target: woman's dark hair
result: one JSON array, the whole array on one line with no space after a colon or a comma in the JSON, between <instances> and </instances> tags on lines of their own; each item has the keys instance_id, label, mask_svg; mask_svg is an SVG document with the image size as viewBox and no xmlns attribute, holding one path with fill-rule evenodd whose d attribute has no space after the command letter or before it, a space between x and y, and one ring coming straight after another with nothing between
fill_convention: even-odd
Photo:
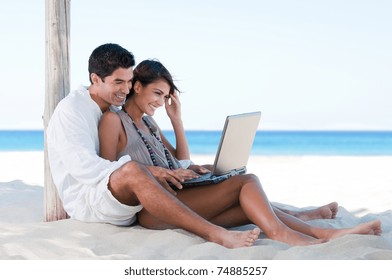
<instances>
[{"instance_id":1,"label":"woman's dark hair","mask_svg":"<svg viewBox=\"0 0 392 280\"><path fill-rule=\"evenodd\" d=\"M136 82L140 82L143 87L151 83L155 82L159 80L164 80L169 84L170 88L169 94L173 94L175 91L179 92L178 88L177 88L169 71L164 67L162 63L157 60L144 60L137 65L133 72L133 76L132 83L134 86ZM135 93L133 86L131 90L127 97L127 99Z\"/></svg>"},{"instance_id":2,"label":"woman's dark hair","mask_svg":"<svg viewBox=\"0 0 392 280\"><path fill-rule=\"evenodd\" d=\"M105 77L112 75L111 74L119 68L129 68L135 66L135 60L133 54L119 45L117 44L108 43L98 47L94 50L90 56L89 61L89 66L88 66L90 82L92 83L91 74L94 73L98 75L103 81Z\"/></svg>"}]
</instances>

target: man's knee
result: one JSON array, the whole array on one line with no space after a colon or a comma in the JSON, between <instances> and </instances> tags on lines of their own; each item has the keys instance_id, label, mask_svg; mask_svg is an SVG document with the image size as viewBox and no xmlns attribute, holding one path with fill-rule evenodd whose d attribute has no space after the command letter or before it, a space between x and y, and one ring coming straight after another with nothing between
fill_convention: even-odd
<instances>
[{"instance_id":1,"label":"man's knee","mask_svg":"<svg viewBox=\"0 0 392 280\"><path fill-rule=\"evenodd\" d=\"M121 166L118 171L123 174L133 174L144 173L148 170L144 166L137 162L133 161L130 161Z\"/></svg>"},{"instance_id":2,"label":"man's knee","mask_svg":"<svg viewBox=\"0 0 392 280\"><path fill-rule=\"evenodd\" d=\"M128 205L137 205L140 203L138 198L136 194L142 186L139 181L139 178L143 172L146 174L147 170L144 166L136 162L131 161L126 163L118 169L113 172L110 176L108 185L108 189L117 200L122 203Z\"/></svg>"},{"instance_id":3,"label":"man's knee","mask_svg":"<svg viewBox=\"0 0 392 280\"><path fill-rule=\"evenodd\" d=\"M128 185L134 181L135 183L139 178L142 174L146 174L148 172L147 168L139 163L138 163L134 161L129 161L113 172L110 179L111 183L111 184L118 185Z\"/></svg>"}]
</instances>

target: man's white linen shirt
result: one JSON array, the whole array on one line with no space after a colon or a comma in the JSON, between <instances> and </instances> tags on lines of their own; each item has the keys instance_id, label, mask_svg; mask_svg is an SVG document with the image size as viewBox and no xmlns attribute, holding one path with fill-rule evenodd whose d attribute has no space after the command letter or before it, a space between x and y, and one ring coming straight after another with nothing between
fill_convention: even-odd
<instances>
[{"instance_id":1,"label":"man's white linen shirt","mask_svg":"<svg viewBox=\"0 0 392 280\"><path fill-rule=\"evenodd\" d=\"M91 97L87 88L81 85L78 89L72 92L62 100L58 104L50 120L47 130L48 157L52 176L65 210L72 218L85 221L95 221L94 213L86 205L86 199L91 196L87 193L96 191L96 186L103 180L108 180L108 176L126 162L131 160L129 155L124 156L117 161L112 162L104 159L99 156L99 148L98 127L102 112L98 105Z\"/></svg>"}]
</instances>

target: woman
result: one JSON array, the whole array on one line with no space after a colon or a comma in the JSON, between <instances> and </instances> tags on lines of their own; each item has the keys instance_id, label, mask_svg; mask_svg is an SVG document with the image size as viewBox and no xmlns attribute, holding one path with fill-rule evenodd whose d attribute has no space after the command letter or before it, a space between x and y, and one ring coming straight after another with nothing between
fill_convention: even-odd
<instances>
[{"instance_id":1,"label":"woman","mask_svg":"<svg viewBox=\"0 0 392 280\"><path fill-rule=\"evenodd\" d=\"M130 154L132 159L148 165L150 170L153 174L164 173L165 180L161 180L162 184L180 200L197 213L214 224L224 227L233 227L251 223L255 224L271 239L287 243L291 245L306 245L318 243L350 233L381 235L381 222L376 220L347 229L327 229L314 227L295 217L296 216L305 220L313 218L334 218L337 210L337 203L332 203L312 211L301 213L287 213L271 205L263 190L259 180L255 175L249 174L235 176L218 184L182 189L180 182L208 171L205 166L194 165L189 162L189 152L181 117L180 105L177 93L177 89L169 72L160 62L153 60L145 60L134 69L133 86L121 111L117 113L108 112L103 115L99 128L101 156L110 160L115 160L125 154ZM175 131L177 144L175 149L166 139L152 117L157 109L164 104ZM139 223L145 227L155 229L165 229L173 227L162 222L143 209L138 215ZM174 184L179 190L175 192L169 187L168 182Z\"/></svg>"}]
</instances>

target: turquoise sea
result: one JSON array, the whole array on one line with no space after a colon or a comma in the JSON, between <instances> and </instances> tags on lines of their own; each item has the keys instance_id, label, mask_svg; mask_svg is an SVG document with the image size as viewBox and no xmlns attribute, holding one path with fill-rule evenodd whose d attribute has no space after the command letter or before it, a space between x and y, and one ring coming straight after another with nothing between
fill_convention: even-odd
<instances>
[{"instance_id":1,"label":"turquoise sea","mask_svg":"<svg viewBox=\"0 0 392 280\"><path fill-rule=\"evenodd\" d=\"M392 131L258 131L254 143L252 153L254 155L344 155L359 156L392 155ZM0 151L39 151L43 150L43 130L10 131L0 130ZM220 139L221 131L186 131L192 154L215 154ZM171 142L174 143L174 134L170 131L163 132Z\"/></svg>"}]
</instances>

